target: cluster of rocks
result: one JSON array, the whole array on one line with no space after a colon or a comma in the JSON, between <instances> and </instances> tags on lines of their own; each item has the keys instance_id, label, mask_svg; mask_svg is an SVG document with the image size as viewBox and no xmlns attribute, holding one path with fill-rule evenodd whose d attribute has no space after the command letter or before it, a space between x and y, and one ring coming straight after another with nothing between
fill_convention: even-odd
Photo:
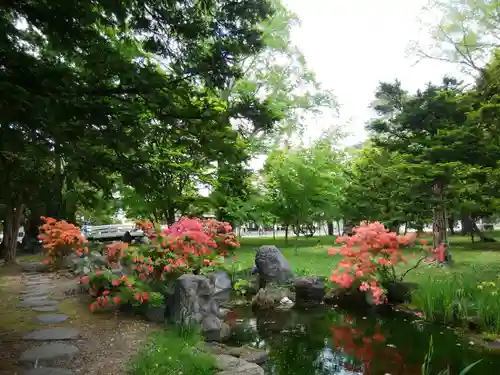
<instances>
[{"instance_id":1,"label":"cluster of rocks","mask_svg":"<svg viewBox=\"0 0 500 375\"><path fill-rule=\"evenodd\" d=\"M296 277L289 263L278 248L274 246L261 246L257 252L255 260L255 266L259 281L259 290L252 300L252 304L256 307L264 309L269 308L288 308L294 305L301 307L305 307L320 303L322 303L325 296L325 282L321 277L313 276L302 276Z\"/></svg>"},{"instance_id":2,"label":"cluster of rocks","mask_svg":"<svg viewBox=\"0 0 500 375\"><path fill-rule=\"evenodd\" d=\"M145 314L148 319L153 321L164 322L186 327L195 326L200 328L206 342L222 342L231 336L231 329L227 317L229 312L225 307L230 299L233 287L231 277L225 272L217 272L207 275L197 275L189 274L183 275L176 280L170 293L165 296L165 305L148 309ZM261 309L287 309L295 305L299 307L322 303L325 293L325 287L324 282L321 278L313 276L295 276L289 263L277 247L273 246L262 246L256 253L253 275L255 279L254 295L252 299L252 306ZM234 355L234 348L229 351L216 353L221 370L219 375L232 374L260 374L264 372L256 362L242 356ZM77 275L85 274L96 269L106 267L107 261L98 251L90 253L87 257L67 259L67 265ZM121 274L127 274L127 270L122 267L112 271ZM253 354L262 359L265 353L261 351L258 355ZM247 272L249 277L253 272Z\"/></svg>"},{"instance_id":3,"label":"cluster of rocks","mask_svg":"<svg viewBox=\"0 0 500 375\"><path fill-rule=\"evenodd\" d=\"M165 319L169 322L177 325L186 326L196 325L200 327L206 341L224 341L232 333L226 318L229 311L221 307L231 298L232 282L226 272L217 272L209 275L197 275L187 274L180 277L175 281L173 294L166 296ZM274 246L262 246L257 252L255 260L255 269L258 279L258 290L251 300L254 307L261 309L287 309L293 306L304 307L322 303L325 295L325 284L323 278L312 276L295 277L288 262L278 248ZM161 314L155 314L161 321Z\"/></svg>"}]
</instances>

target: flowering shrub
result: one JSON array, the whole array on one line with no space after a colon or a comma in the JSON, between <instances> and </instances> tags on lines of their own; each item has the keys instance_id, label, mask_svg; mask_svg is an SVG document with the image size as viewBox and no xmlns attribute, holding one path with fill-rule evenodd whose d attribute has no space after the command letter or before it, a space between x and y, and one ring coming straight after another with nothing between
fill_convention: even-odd
<instances>
[{"instance_id":1,"label":"flowering shrub","mask_svg":"<svg viewBox=\"0 0 500 375\"><path fill-rule=\"evenodd\" d=\"M416 233L410 233L404 236L400 236L393 232L389 232L380 222L370 223L366 222L353 229L354 236L337 237L337 243L342 243L343 247L330 249L329 254L333 255L339 253L343 258L336 269L332 273L330 280L344 288L358 287L362 291L369 292L375 304L381 304L387 301L385 292L380 282L388 282L401 281L408 272L418 266L422 261L430 259L444 260L444 246L434 250L428 246L426 240L420 240L420 252L424 255L417 261L416 266L410 268L398 276L396 270L397 265L403 263L407 264L407 259L403 256L402 247L416 245Z\"/></svg>"},{"instance_id":2,"label":"flowering shrub","mask_svg":"<svg viewBox=\"0 0 500 375\"><path fill-rule=\"evenodd\" d=\"M107 260L111 268L118 268L120 265L120 261L128 247L128 244L123 242L116 242L107 246Z\"/></svg>"},{"instance_id":3,"label":"flowering shrub","mask_svg":"<svg viewBox=\"0 0 500 375\"><path fill-rule=\"evenodd\" d=\"M144 220L140 220L142 221L136 221L135 226L136 224L136 229L139 229L143 231L145 235L149 237L153 236L154 228L152 223L151 222Z\"/></svg>"},{"instance_id":4,"label":"flowering shrub","mask_svg":"<svg viewBox=\"0 0 500 375\"><path fill-rule=\"evenodd\" d=\"M219 254L225 256L228 252L232 252L232 251L240 246L239 242L237 241L236 234L233 232L232 227L229 223L225 222L221 222L213 219L208 219L204 224L204 232L206 233L215 241L217 248Z\"/></svg>"},{"instance_id":5,"label":"flowering shrub","mask_svg":"<svg viewBox=\"0 0 500 375\"><path fill-rule=\"evenodd\" d=\"M198 274L213 270L218 264L218 260L229 251L239 246L235 236L230 225L212 220L203 221L199 219L182 218L165 231L148 232L153 241L152 245L132 246L119 242L107 246L107 258L110 270L100 270L86 276L81 279L82 284L86 285L91 295L97 298L90 308L94 310L120 304L130 303L134 306L145 304L159 303L162 294L157 294L158 298L151 298L155 291L164 292L170 282L185 273L193 273ZM121 267L129 270L130 276L116 276L111 269Z\"/></svg>"},{"instance_id":6,"label":"flowering shrub","mask_svg":"<svg viewBox=\"0 0 500 375\"><path fill-rule=\"evenodd\" d=\"M78 227L63 220L59 221L53 218L47 217L40 217L45 222L39 227L40 233L38 237L43 243L43 247L47 250L48 259L44 262L47 264L57 265L64 257L75 252L79 256L88 253L88 249L85 245L87 241Z\"/></svg>"},{"instance_id":7,"label":"flowering shrub","mask_svg":"<svg viewBox=\"0 0 500 375\"><path fill-rule=\"evenodd\" d=\"M80 283L88 288L89 294L97 299L90 305L90 311L100 310L115 306L126 304L128 303L136 307L144 304L148 304L154 306L161 304L163 300L162 294L152 291L148 284L134 276L116 275L111 270L99 270L87 276L83 276L80 280Z\"/></svg>"}]
</instances>

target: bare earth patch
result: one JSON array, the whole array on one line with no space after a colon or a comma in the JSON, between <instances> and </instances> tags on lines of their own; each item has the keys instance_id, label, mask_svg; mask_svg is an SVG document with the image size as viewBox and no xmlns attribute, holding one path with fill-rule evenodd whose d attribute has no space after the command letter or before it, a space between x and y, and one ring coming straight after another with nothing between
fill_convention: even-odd
<instances>
[{"instance_id":1,"label":"bare earth patch","mask_svg":"<svg viewBox=\"0 0 500 375\"><path fill-rule=\"evenodd\" d=\"M35 317L40 314L28 308L24 309L19 308L19 299L21 291L26 289L24 276L17 270L11 270L7 272L4 268L0 273L0 375L22 375L21 368L18 364L18 358L23 351L41 344L21 340L23 335L37 329L55 327L70 327L78 330L81 335L79 339L66 342L76 346L80 349L80 354L73 359L59 363L60 367L64 367L72 370L76 373L88 375L125 375L127 362L137 353L145 339L155 330L162 329L161 325L145 322L136 317L113 313L99 314L91 313L88 307L89 303L83 295L71 296L71 292L79 289L75 279L55 274L44 274L53 279L54 287L51 291L49 298L59 300L59 312L71 316L68 320L54 325L37 323Z\"/></svg>"}]
</instances>

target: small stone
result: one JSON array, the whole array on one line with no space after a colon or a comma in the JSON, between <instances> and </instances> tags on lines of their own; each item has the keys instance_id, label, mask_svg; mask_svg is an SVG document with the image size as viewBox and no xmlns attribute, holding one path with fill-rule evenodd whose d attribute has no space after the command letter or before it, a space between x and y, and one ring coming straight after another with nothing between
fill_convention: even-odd
<instances>
[{"instance_id":1,"label":"small stone","mask_svg":"<svg viewBox=\"0 0 500 375\"><path fill-rule=\"evenodd\" d=\"M48 343L50 344L45 344L38 347L31 348L23 352L20 357L20 362L25 363L35 363L39 361L48 361L67 358L68 359L73 357L79 353L79 349L72 345L60 343Z\"/></svg>"},{"instance_id":2,"label":"small stone","mask_svg":"<svg viewBox=\"0 0 500 375\"><path fill-rule=\"evenodd\" d=\"M23 303L29 303L37 301L43 301L48 300L48 296L46 295L38 295L40 296L25 297L20 301Z\"/></svg>"},{"instance_id":3,"label":"small stone","mask_svg":"<svg viewBox=\"0 0 500 375\"><path fill-rule=\"evenodd\" d=\"M216 375L264 375L264 369L256 364L248 362L244 360L238 358L222 354L224 355L216 355L216 364L218 368L223 371L216 372Z\"/></svg>"},{"instance_id":4,"label":"small stone","mask_svg":"<svg viewBox=\"0 0 500 375\"><path fill-rule=\"evenodd\" d=\"M23 301L27 299L34 298L47 298L50 296L45 292L41 292L39 293L35 293L25 294L21 296L21 300Z\"/></svg>"},{"instance_id":5,"label":"small stone","mask_svg":"<svg viewBox=\"0 0 500 375\"><path fill-rule=\"evenodd\" d=\"M35 286L49 284L53 281L50 280L39 280L35 281L27 281L26 284L28 286Z\"/></svg>"},{"instance_id":6,"label":"small stone","mask_svg":"<svg viewBox=\"0 0 500 375\"><path fill-rule=\"evenodd\" d=\"M20 292L24 295L29 294L39 293L39 294L48 292L49 291L54 287L52 286L40 286L36 287L31 287Z\"/></svg>"},{"instance_id":7,"label":"small stone","mask_svg":"<svg viewBox=\"0 0 500 375\"><path fill-rule=\"evenodd\" d=\"M53 300L45 299L47 300L23 301L19 307L24 308L35 307L44 306L48 306L57 305L58 302Z\"/></svg>"},{"instance_id":8,"label":"small stone","mask_svg":"<svg viewBox=\"0 0 500 375\"><path fill-rule=\"evenodd\" d=\"M25 375L72 375L75 374L71 371L67 369L60 368L44 367L40 367L38 368L34 368L27 371L22 374Z\"/></svg>"},{"instance_id":9,"label":"small stone","mask_svg":"<svg viewBox=\"0 0 500 375\"><path fill-rule=\"evenodd\" d=\"M60 327L50 328L42 329L35 331L23 336L23 340L49 341L54 340L70 340L75 339L79 337L79 333L76 329Z\"/></svg>"},{"instance_id":10,"label":"small stone","mask_svg":"<svg viewBox=\"0 0 500 375\"><path fill-rule=\"evenodd\" d=\"M69 317L68 315L64 314L43 314L45 315L40 315L35 318L41 323L46 324L55 324L60 323L68 319Z\"/></svg>"},{"instance_id":11,"label":"small stone","mask_svg":"<svg viewBox=\"0 0 500 375\"><path fill-rule=\"evenodd\" d=\"M33 309L31 310L38 312L52 312L60 310L58 306L36 306L31 308Z\"/></svg>"},{"instance_id":12,"label":"small stone","mask_svg":"<svg viewBox=\"0 0 500 375\"><path fill-rule=\"evenodd\" d=\"M35 289L27 290L20 294L24 297L24 296L35 295L40 295L47 294L51 293L51 289L47 288L39 288Z\"/></svg>"}]
</instances>

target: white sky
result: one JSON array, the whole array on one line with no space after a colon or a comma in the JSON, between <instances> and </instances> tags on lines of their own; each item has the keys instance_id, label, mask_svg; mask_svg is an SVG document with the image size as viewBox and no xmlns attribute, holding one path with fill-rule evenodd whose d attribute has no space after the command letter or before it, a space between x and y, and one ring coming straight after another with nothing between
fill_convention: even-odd
<instances>
[{"instance_id":1,"label":"white sky","mask_svg":"<svg viewBox=\"0 0 500 375\"><path fill-rule=\"evenodd\" d=\"M418 40L425 44L429 42L427 33L422 31L417 19L421 14L421 8L427 4L426 0L285 0L285 4L301 19L301 26L295 29L292 34L294 43L301 49L305 56L310 69L316 73L318 79L325 87L334 91L341 106L339 119L333 120L350 134L344 142L349 145L358 143L366 139L365 123L374 115L368 107L374 98L374 93L379 81L391 81L397 78L402 81L403 87L411 92L423 87L428 82L439 82L444 75L449 74L459 76L456 66L443 62L426 60L415 65L415 57L409 56L405 53L411 40ZM318 137L324 127L333 122L325 118L325 124L308 124L307 134L311 137ZM263 159L259 158L251 164L256 169L261 167Z\"/></svg>"}]
</instances>

